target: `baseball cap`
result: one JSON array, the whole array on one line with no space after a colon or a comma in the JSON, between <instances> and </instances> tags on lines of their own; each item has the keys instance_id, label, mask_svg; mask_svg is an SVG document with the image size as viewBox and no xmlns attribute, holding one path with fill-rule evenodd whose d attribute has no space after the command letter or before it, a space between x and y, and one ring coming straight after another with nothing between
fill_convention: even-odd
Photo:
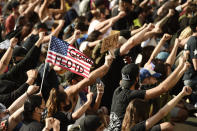
<instances>
[{"instance_id":1,"label":"baseball cap","mask_svg":"<svg viewBox=\"0 0 197 131\"><path fill-rule=\"evenodd\" d=\"M143 68L141 69L140 70L140 82L143 82L144 79L152 76L153 77L158 78L162 75L160 73L156 73L155 71L144 68Z\"/></svg>"},{"instance_id":2,"label":"baseball cap","mask_svg":"<svg viewBox=\"0 0 197 131\"><path fill-rule=\"evenodd\" d=\"M2 113L6 111L6 107L1 103L0 104L0 113Z\"/></svg>"},{"instance_id":3,"label":"baseball cap","mask_svg":"<svg viewBox=\"0 0 197 131\"><path fill-rule=\"evenodd\" d=\"M166 61L167 57L168 59L169 53L167 52L160 52L156 57L156 59L163 60L161 61Z\"/></svg>"},{"instance_id":4,"label":"baseball cap","mask_svg":"<svg viewBox=\"0 0 197 131\"><path fill-rule=\"evenodd\" d=\"M101 119L98 115L88 115L86 116L81 120L79 124L81 129L81 131L94 131L95 130L102 124Z\"/></svg>"},{"instance_id":5,"label":"baseball cap","mask_svg":"<svg viewBox=\"0 0 197 131\"><path fill-rule=\"evenodd\" d=\"M136 80L136 78L139 74L139 68L137 64L131 63L132 64L128 64L123 67L121 71L122 75L122 80L120 85L125 88L130 88L133 83L132 82Z\"/></svg>"}]
</instances>

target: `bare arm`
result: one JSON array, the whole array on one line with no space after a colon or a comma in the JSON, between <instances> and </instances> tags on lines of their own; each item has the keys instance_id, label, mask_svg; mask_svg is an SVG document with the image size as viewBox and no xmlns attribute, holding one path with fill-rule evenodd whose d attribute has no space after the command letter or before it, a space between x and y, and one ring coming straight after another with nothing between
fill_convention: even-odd
<instances>
[{"instance_id":1,"label":"bare arm","mask_svg":"<svg viewBox=\"0 0 197 131\"><path fill-rule=\"evenodd\" d=\"M60 9L49 9L49 12L53 14L58 14L65 13L66 10L65 5L65 0L61 0L61 2Z\"/></svg>"},{"instance_id":2,"label":"bare arm","mask_svg":"<svg viewBox=\"0 0 197 131\"><path fill-rule=\"evenodd\" d=\"M7 50L5 54L3 56L0 61L0 74L3 74L9 63L11 59L13 51L15 45L17 44L18 40L17 38L12 38L10 41L10 46Z\"/></svg>"},{"instance_id":3,"label":"bare arm","mask_svg":"<svg viewBox=\"0 0 197 131\"><path fill-rule=\"evenodd\" d=\"M89 74L89 78L85 78L81 81L75 85L74 85L69 88L65 90L68 95L74 94L81 90L83 88L88 86L92 84L96 81L97 78L101 78L107 73L109 69L113 59L112 60L112 56L109 55L105 57L105 64L92 72Z\"/></svg>"},{"instance_id":4,"label":"bare arm","mask_svg":"<svg viewBox=\"0 0 197 131\"><path fill-rule=\"evenodd\" d=\"M121 13L120 11L118 15L113 17L98 24L95 28L95 30L99 30L100 32L104 34L113 24L126 15L127 14L123 11L121 11Z\"/></svg>"},{"instance_id":5,"label":"bare arm","mask_svg":"<svg viewBox=\"0 0 197 131\"><path fill-rule=\"evenodd\" d=\"M24 11L22 15L24 16L28 14L29 12L33 11L38 4L39 3L41 2L38 0L34 1L32 4L31 3L25 11Z\"/></svg>"},{"instance_id":6,"label":"bare arm","mask_svg":"<svg viewBox=\"0 0 197 131\"><path fill-rule=\"evenodd\" d=\"M143 0L140 4L139 6L142 8L144 8L147 4L149 1L150 0Z\"/></svg>"},{"instance_id":7,"label":"bare arm","mask_svg":"<svg viewBox=\"0 0 197 131\"><path fill-rule=\"evenodd\" d=\"M99 109L101 101L104 91L104 86L101 84L97 84L97 95L93 109L95 112Z\"/></svg>"},{"instance_id":8,"label":"bare arm","mask_svg":"<svg viewBox=\"0 0 197 131\"><path fill-rule=\"evenodd\" d=\"M44 1L39 10L38 14L41 20L45 17L44 14L44 12L47 7L47 0L44 0Z\"/></svg>"},{"instance_id":9,"label":"bare arm","mask_svg":"<svg viewBox=\"0 0 197 131\"><path fill-rule=\"evenodd\" d=\"M45 43L49 41L52 35L53 36L58 37L59 34L63 26L64 26L64 22L66 21L63 20L59 20L59 24L51 34L47 36L45 36L42 42Z\"/></svg>"},{"instance_id":10,"label":"bare arm","mask_svg":"<svg viewBox=\"0 0 197 131\"><path fill-rule=\"evenodd\" d=\"M133 36L125 43L120 47L120 55L124 55L128 53L131 48L132 48L143 41L144 40L143 36L144 38L145 33L149 31L152 27L154 25L149 24L146 28L141 31Z\"/></svg>"},{"instance_id":11,"label":"bare arm","mask_svg":"<svg viewBox=\"0 0 197 131\"><path fill-rule=\"evenodd\" d=\"M89 107L92 101L92 99L93 93L88 93L87 98L87 102L76 111L72 114L72 118L75 120L76 120L82 116L86 111Z\"/></svg>"},{"instance_id":12,"label":"bare arm","mask_svg":"<svg viewBox=\"0 0 197 131\"><path fill-rule=\"evenodd\" d=\"M162 38L158 44L153 51L148 61L145 65L145 66L151 63L151 62L157 55L160 51L160 49L167 40L171 38L172 37L168 34L164 34Z\"/></svg>"},{"instance_id":13,"label":"bare arm","mask_svg":"<svg viewBox=\"0 0 197 131\"><path fill-rule=\"evenodd\" d=\"M197 71L197 59L192 59L192 61L195 71Z\"/></svg>"},{"instance_id":14,"label":"bare arm","mask_svg":"<svg viewBox=\"0 0 197 131\"><path fill-rule=\"evenodd\" d=\"M11 115L23 105L25 101L28 97L29 96L35 93L39 88L38 86L30 86L27 91L26 93L25 93L16 100L14 102L8 109L10 114Z\"/></svg>"},{"instance_id":15,"label":"bare arm","mask_svg":"<svg viewBox=\"0 0 197 131\"><path fill-rule=\"evenodd\" d=\"M174 98L170 101L161 109L153 116L148 119L145 124L146 124L146 130L148 130L158 122L169 113L172 109L172 108L176 106L177 104L184 96L189 95L191 94L192 90L190 87L184 87L182 91Z\"/></svg>"},{"instance_id":16,"label":"bare arm","mask_svg":"<svg viewBox=\"0 0 197 131\"><path fill-rule=\"evenodd\" d=\"M167 15L161 19L161 20L157 22L155 26L159 28L163 28L162 27L167 21L170 17L174 15L174 11L171 9L170 9Z\"/></svg>"},{"instance_id":17,"label":"bare arm","mask_svg":"<svg viewBox=\"0 0 197 131\"><path fill-rule=\"evenodd\" d=\"M177 68L172 72L173 73L169 75L171 76L169 76L160 84L154 88L150 89L146 91L145 99L152 99L156 97L157 97L163 93L167 92L167 91L173 87L174 87L174 86L182 76L186 70L187 70L189 65L188 64L186 61L185 63L183 58L181 58L181 61Z\"/></svg>"},{"instance_id":18,"label":"bare arm","mask_svg":"<svg viewBox=\"0 0 197 131\"><path fill-rule=\"evenodd\" d=\"M177 51L179 46L179 40L177 39L176 38L174 46L168 58L167 57L166 63L168 64L172 67L176 58Z\"/></svg>"},{"instance_id":19,"label":"bare arm","mask_svg":"<svg viewBox=\"0 0 197 131\"><path fill-rule=\"evenodd\" d=\"M18 123L22 121L22 116L21 118L22 114L23 110L24 112L24 107L22 107L20 108L9 117L8 122L9 123L8 127L8 131L12 131L16 126Z\"/></svg>"}]
</instances>

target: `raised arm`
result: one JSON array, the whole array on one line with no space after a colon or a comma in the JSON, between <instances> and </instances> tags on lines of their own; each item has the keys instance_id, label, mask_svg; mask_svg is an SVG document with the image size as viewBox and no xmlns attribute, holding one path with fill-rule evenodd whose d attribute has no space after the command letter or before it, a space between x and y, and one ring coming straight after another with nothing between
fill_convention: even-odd
<instances>
[{"instance_id":1,"label":"raised arm","mask_svg":"<svg viewBox=\"0 0 197 131\"><path fill-rule=\"evenodd\" d=\"M104 91L104 84L103 86L100 82L100 84L97 84L97 95L93 109L94 113L95 112L99 109L101 101Z\"/></svg>"},{"instance_id":2,"label":"raised arm","mask_svg":"<svg viewBox=\"0 0 197 131\"><path fill-rule=\"evenodd\" d=\"M92 84L96 81L97 78L102 78L108 71L113 60L111 55L109 55L105 57L105 61L104 65L103 65L89 74L89 78L85 78L81 81L75 85L74 85L69 88L65 90L68 95L74 94L78 92L85 87L86 87Z\"/></svg>"},{"instance_id":3,"label":"raised arm","mask_svg":"<svg viewBox=\"0 0 197 131\"><path fill-rule=\"evenodd\" d=\"M167 34L164 34L162 38L158 44L153 51L148 61L145 65L146 66L150 64L151 62L157 55L160 51L160 49L165 43L165 42L171 38L171 35Z\"/></svg>"},{"instance_id":4,"label":"raised arm","mask_svg":"<svg viewBox=\"0 0 197 131\"><path fill-rule=\"evenodd\" d=\"M156 27L161 28L162 28L162 27L167 21L170 17L174 15L174 10L170 9L168 13L168 14L155 24Z\"/></svg>"},{"instance_id":5,"label":"raised arm","mask_svg":"<svg viewBox=\"0 0 197 131\"><path fill-rule=\"evenodd\" d=\"M91 93L88 93L87 98L87 102L76 111L72 114L72 118L75 120L76 120L82 116L86 111L89 107L92 101L93 93L89 92Z\"/></svg>"},{"instance_id":6,"label":"raised arm","mask_svg":"<svg viewBox=\"0 0 197 131\"><path fill-rule=\"evenodd\" d=\"M8 108L10 115L12 114L21 107L22 107L22 106L27 98L31 95L32 95L37 92L35 91L38 91L39 87L37 86L32 86L34 85L30 86L29 86L27 91L16 100L15 100L13 104Z\"/></svg>"},{"instance_id":7,"label":"raised arm","mask_svg":"<svg viewBox=\"0 0 197 131\"><path fill-rule=\"evenodd\" d=\"M146 121L145 126L146 124L146 130L148 130L152 127L163 118L171 111L173 107L175 107L180 100L185 96L190 95L192 93L192 89L189 87L184 87L182 91L175 97L170 101L161 109L154 115L147 120Z\"/></svg>"},{"instance_id":8,"label":"raised arm","mask_svg":"<svg viewBox=\"0 0 197 131\"><path fill-rule=\"evenodd\" d=\"M13 37L10 41L10 46L7 50L5 54L3 56L0 61L0 74L3 74L8 65L10 61L12 56L13 50L18 41L18 39L14 37L14 39Z\"/></svg>"},{"instance_id":9,"label":"raised arm","mask_svg":"<svg viewBox=\"0 0 197 131\"><path fill-rule=\"evenodd\" d=\"M175 85L182 76L187 69L188 69L189 65L189 63L187 62L183 62L186 60L183 58L182 57L178 66L172 73L173 74L169 74L171 75L169 76L160 84L154 88L150 89L146 91L145 99L152 99L157 97L163 93L167 92L168 91L173 87L175 86Z\"/></svg>"},{"instance_id":10,"label":"raised arm","mask_svg":"<svg viewBox=\"0 0 197 131\"><path fill-rule=\"evenodd\" d=\"M60 9L51 9L50 7L49 11L50 13L55 14L60 14L65 13L66 9L65 2L65 0L61 0L61 2Z\"/></svg>"},{"instance_id":11,"label":"raised arm","mask_svg":"<svg viewBox=\"0 0 197 131\"><path fill-rule=\"evenodd\" d=\"M8 122L9 123L8 127L8 131L13 131L13 130L16 126L18 123L22 121L22 112L24 111L24 107L23 106L20 108L9 117Z\"/></svg>"},{"instance_id":12,"label":"raised arm","mask_svg":"<svg viewBox=\"0 0 197 131\"><path fill-rule=\"evenodd\" d=\"M40 18L40 20L44 19L45 15L44 17L44 12L47 7L47 4L48 0L44 0L44 1L39 10L38 14Z\"/></svg>"},{"instance_id":13,"label":"raised arm","mask_svg":"<svg viewBox=\"0 0 197 131\"><path fill-rule=\"evenodd\" d=\"M33 2L34 3L29 4L28 8L24 11L21 15L25 16L26 15L30 12L34 10L36 6L40 3L40 0L37 0Z\"/></svg>"},{"instance_id":14,"label":"raised arm","mask_svg":"<svg viewBox=\"0 0 197 131\"><path fill-rule=\"evenodd\" d=\"M51 34L47 36L45 36L42 42L45 43L49 41L52 35L53 36L58 37L59 34L63 26L64 26L64 22L66 21L63 20L59 20L59 24Z\"/></svg>"},{"instance_id":15,"label":"raised arm","mask_svg":"<svg viewBox=\"0 0 197 131\"><path fill-rule=\"evenodd\" d=\"M103 35L111 26L114 26L112 25L127 14L123 11L121 11L121 13L120 11L118 15L113 17L98 24L95 28L95 30L99 30Z\"/></svg>"},{"instance_id":16,"label":"raised arm","mask_svg":"<svg viewBox=\"0 0 197 131\"><path fill-rule=\"evenodd\" d=\"M170 65L172 67L175 61L177 52L179 45L179 41L180 43L179 39L176 39L175 42L174 46L171 52L166 61L166 63Z\"/></svg>"},{"instance_id":17,"label":"raised arm","mask_svg":"<svg viewBox=\"0 0 197 131\"><path fill-rule=\"evenodd\" d=\"M120 55L124 55L128 53L130 49L137 45L138 44L140 44L143 40L144 42L144 38L143 38L146 32L151 31L154 26L151 24L148 25L148 26L138 33L133 36L125 43L120 47Z\"/></svg>"}]
</instances>

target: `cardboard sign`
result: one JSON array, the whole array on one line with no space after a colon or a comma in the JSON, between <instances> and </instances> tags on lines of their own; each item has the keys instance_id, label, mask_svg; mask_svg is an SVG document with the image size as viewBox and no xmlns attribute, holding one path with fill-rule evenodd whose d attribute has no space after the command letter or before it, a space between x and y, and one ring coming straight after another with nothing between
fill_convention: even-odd
<instances>
[{"instance_id":1,"label":"cardboard sign","mask_svg":"<svg viewBox=\"0 0 197 131\"><path fill-rule=\"evenodd\" d=\"M111 49L114 49L118 44L118 40L120 33L121 32L117 32L115 33L111 33L113 34L107 37L102 40L101 51L101 53L105 53L103 52L107 51Z\"/></svg>"}]
</instances>

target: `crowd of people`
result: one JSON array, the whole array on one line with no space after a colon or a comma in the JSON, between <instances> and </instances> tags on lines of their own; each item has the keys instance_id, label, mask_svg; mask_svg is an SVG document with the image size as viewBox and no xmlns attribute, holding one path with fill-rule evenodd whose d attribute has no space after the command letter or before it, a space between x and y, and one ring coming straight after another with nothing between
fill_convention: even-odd
<instances>
[{"instance_id":1,"label":"crowd of people","mask_svg":"<svg viewBox=\"0 0 197 131\"><path fill-rule=\"evenodd\" d=\"M175 130L176 124L185 122L188 117L196 117L197 109L197 0L1 0L0 3L0 111L0 131L7 131L106 131L154 131ZM93 62L89 76L86 78L64 69L56 65L45 62L50 41L52 35L65 41L74 47L90 58ZM114 31L119 34L118 40L115 47L109 49L101 54L103 40L113 34Z\"/></svg>"}]
</instances>

